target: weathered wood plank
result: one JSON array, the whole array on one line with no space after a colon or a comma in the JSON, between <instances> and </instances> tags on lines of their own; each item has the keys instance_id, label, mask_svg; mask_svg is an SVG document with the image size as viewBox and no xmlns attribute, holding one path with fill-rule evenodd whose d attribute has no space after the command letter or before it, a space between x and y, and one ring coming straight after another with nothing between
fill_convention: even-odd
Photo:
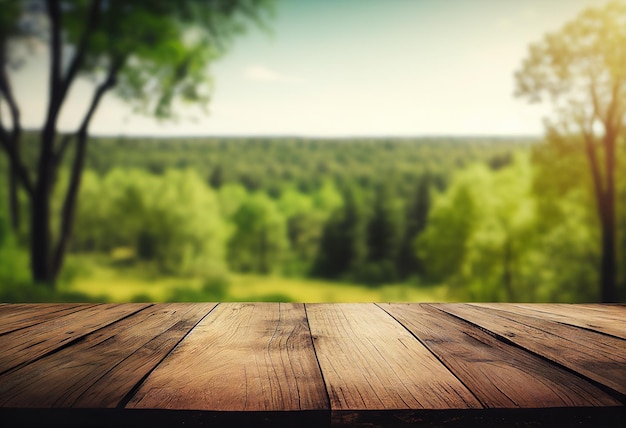
<instances>
[{"instance_id":1,"label":"weathered wood plank","mask_svg":"<svg viewBox=\"0 0 626 428\"><path fill-rule=\"evenodd\" d=\"M15 307L11 305L5 308L0 308L0 335L1 335L37 324L75 312L86 309L90 307L96 306L96 304L62 304L38 305L28 304L30 305L19 306Z\"/></svg>"},{"instance_id":2,"label":"weathered wood plank","mask_svg":"<svg viewBox=\"0 0 626 428\"><path fill-rule=\"evenodd\" d=\"M249 304L221 304L196 326L192 331L143 383L128 404L128 408L186 409L216 411L271 411L328 410L328 400L313 348L306 320L306 313L302 304L263 303Z\"/></svg>"},{"instance_id":3,"label":"weathered wood plank","mask_svg":"<svg viewBox=\"0 0 626 428\"><path fill-rule=\"evenodd\" d=\"M495 309L474 306L469 304L436 304L435 307L486 329L515 344L555 362L622 394L626 394L626 341L616 338L575 327Z\"/></svg>"},{"instance_id":4,"label":"weathered wood plank","mask_svg":"<svg viewBox=\"0 0 626 428\"><path fill-rule=\"evenodd\" d=\"M504 343L481 330L427 305L411 304L385 304L380 306L408 329L434 353L476 396L486 408L522 408L619 406L621 403L592 384L569 372L519 348Z\"/></svg>"},{"instance_id":5,"label":"weathered wood plank","mask_svg":"<svg viewBox=\"0 0 626 428\"><path fill-rule=\"evenodd\" d=\"M81 337L98 329L150 306L149 304L104 304L72 313L0 336L0 374L26 363L33 361L76 340Z\"/></svg>"},{"instance_id":6,"label":"weathered wood plank","mask_svg":"<svg viewBox=\"0 0 626 428\"><path fill-rule=\"evenodd\" d=\"M85 305L87 304L75 303L12 303L10 304L6 304L0 305L0 318L3 318L5 316L11 316L15 314L26 312L35 313L41 311L53 310L66 307L72 305Z\"/></svg>"},{"instance_id":7,"label":"weathered wood plank","mask_svg":"<svg viewBox=\"0 0 626 428\"><path fill-rule=\"evenodd\" d=\"M592 308L598 310L605 310L610 311L614 310L621 311L626 310L626 303L577 303L576 306L587 307Z\"/></svg>"},{"instance_id":8,"label":"weathered wood plank","mask_svg":"<svg viewBox=\"0 0 626 428\"><path fill-rule=\"evenodd\" d=\"M307 304L310 328L313 336L316 352L330 398L331 410L336 411L354 410L411 409L465 409L482 407L478 401L456 377L451 373L418 341L396 321L374 304Z\"/></svg>"},{"instance_id":9,"label":"weathered wood plank","mask_svg":"<svg viewBox=\"0 0 626 428\"><path fill-rule=\"evenodd\" d=\"M626 304L576 304L576 307L579 307L585 309L612 314L612 316L621 317L626 316Z\"/></svg>"},{"instance_id":10,"label":"weathered wood plank","mask_svg":"<svg viewBox=\"0 0 626 428\"><path fill-rule=\"evenodd\" d=\"M25 408L72 407L111 408L118 405L124 398L174 347L191 328L213 308L216 304L188 304L178 303L153 306L88 335L80 342L42 359L0 376L0 406Z\"/></svg>"},{"instance_id":11,"label":"weathered wood plank","mask_svg":"<svg viewBox=\"0 0 626 428\"><path fill-rule=\"evenodd\" d=\"M625 339L626 339L626 307L620 316L584 306L569 304L509 304L505 303L489 304L482 304L475 304L473 305L496 309L553 321L580 327Z\"/></svg>"},{"instance_id":12,"label":"weathered wood plank","mask_svg":"<svg viewBox=\"0 0 626 428\"><path fill-rule=\"evenodd\" d=\"M310 305L258 304L220 304L210 313L213 304L176 304L134 305L137 310L110 315L111 308L131 305L72 306L61 304L0 305L0 329L8 318L21 328L0 336L0 425L17 426L284 426L416 426L556 426L561 425L622 427L626 418L625 395L617 390L597 386L602 380L586 381L583 368L596 373L598 365L607 367L601 375L623 384L624 348L617 334L590 331L614 318L623 322L625 306L574 305L585 316L573 319L560 309L548 312L545 305L507 304ZM16 356L23 362L7 370L1 365ZM307 313L315 338L310 335ZM607 353L618 359L607 362Z\"/></svg>"}]
</instances>

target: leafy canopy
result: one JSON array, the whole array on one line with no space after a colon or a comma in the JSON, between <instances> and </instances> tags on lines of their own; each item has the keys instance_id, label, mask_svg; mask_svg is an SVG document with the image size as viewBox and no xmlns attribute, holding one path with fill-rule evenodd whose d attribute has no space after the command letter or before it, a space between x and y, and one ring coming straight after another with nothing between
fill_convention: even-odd
<instances>
[{"instance_id":1,"label":"leafy canopy","mask_svg":"<svg viewBox=\"0 0 626 428\"><path fill-rule=\"evenodd\" d=\"M626 35L626 2L612 2L601 8L594 8L584 11L577 19L566 24L560 31L546 34L543 40L531 45L527 57L515 75L517 85L516 95L528 98L532 102L540 102L547 97L555 106L562 123L566 127L573 124L590 133L601 128L609 119L616 120L623 115L623 111L614 111L619 107L617 101L624 98L626 94Z\"/></svg>"},{"instance_id":2,"label":"leafy canopy","mask_svg":"<svg viewBox=\"0 0 626 428\"><path fill-rule=\"evenodd\" d=\"M74 0L60 2L60 25L62 29L63 63L67 68L72 66L70 59L85 47L78 74L100 81L112 67L120 67L116 79L115 93L139 112L154 115L158 118L176 117L176 100L207 106L212 88L208 65L223 54L237 35L242 33L250 21L262 26L271 10L271 0L132 0ZM47 42L50 37L46 3L40 0L0 1L0 36L13 41L12 62L21 63L19 56L25 53L16 47L26 41Z\"/></svg>"}]
</instances>

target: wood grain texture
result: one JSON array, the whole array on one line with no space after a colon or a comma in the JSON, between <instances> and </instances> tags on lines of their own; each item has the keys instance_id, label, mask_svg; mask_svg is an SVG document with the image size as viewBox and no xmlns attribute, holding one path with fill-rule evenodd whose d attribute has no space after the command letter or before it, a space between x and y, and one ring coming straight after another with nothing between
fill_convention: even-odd
<instances>
[{"instance_id":1,"label":"wood grain texture","mask_svg":"<svg viewBox=\"0 0 626 428\"><path fill-rule=\"evenodd\" d=\"M265 303L258 304L222 303L200 323L192 331L143 383L128 404L127 408L147 408L234 411L292 411L328 409L328 400L313 348L306 320L306 313L302 304Z\"/></svg>"},{"instance_id":2,"label":"wood grain texture","mask_svg":"<svg viewBox=\"0 0 626 428\"><path fill-rule=\"evenodd\" d=\"M558 363L621 394L626 394L626 341L612 337L575 327L500 310L467 304L436 304L437 308L484 328L521 347Z\"/></svg>"},{"instance_id":3,"label":"wood grain texture","mask_svg":"<svg viewBox=\"0 0 626 428\"><path fill-rule=\"evenodd\" d=\"M489 307L495 309L504 310L515 313L549 320L580 327L621 338L626 340L626 307L622 308L619 314L603 311L599 311L593 307L569 304L515 304L499 303L497 304L474 304L478 306Z\"/></svg>"},{"instance_id":4,"label":"wood grain texture","mask_svg":"<svg viewBox=\"0 0 626 428\"><path fill-rule=\"evenodd\" d=\"M96 306L96 304L45 304L41 305L29 304L20 305L0 307L0 335L28 327L75 312Z\"/></svg>"},{"instance_id":5,"label":"wood grain texture","mask_svg":"<svg viewBox=\"0 0 626 428\"><path fill-rule=\"evenodd\" d=\"M498 340L487 333L425 304L382 304L378 305L389 313L409 330L437 356L474 394L486 408L530 408L600 406L619 406L620 402L585 380L527 352Z\"/></svg>"},{"instance_id":6,"label":"wood grain texture","mask_svg":"<svg viewBox=\"0 0 626 428\"><path fill-rule=\"evenodd\" d=\"M482 407L478 401L457 378L405 329L385 312L373 304L306 304L311 332L313 336L317 356L324 376L332 410L427 409L465 409Z\"/></svg>"},{"instance_id":7,"label":"wood grain texture","mask_svg":"<svg viewBox=\"0 0 626 428\"><path fill-rule=\"evenodd\" d=\"M89 333L150 306L146 304L104 304L78 311L0 336L0 374L26 363L31 362L47 354L63 347Z\"/></svg>"},{"instance_id":8,"label":"wood grain texture","mask_svg":"<svg viewBox=\"0 0 626 428\"><path fill-rule=\"evenodd\" d=\"M626 303L590 303L586 304L576 304L576 307L579 307L591 309L598 311L606 312L623 315L626 308Z\"/></svg>"},{"instance_id":9,"label":"wood grain texture","mask_svg":"<svg viewBox=\"0 0 626 428\"><path fill-rule=\"evenodd\" d=\"M88 335L81 342L13 371L0 376L0 406L25 408L70 407L110 408L118 405L128 392L165 357L191 328L216 305L214 304L186 304L179 303L153 306Z\"/></svg>"},{"instance_id":10,"label":"wood grain texture","mask_svg":"<svg viewBox=\"0 0 626 428\"><path fill-rule=\"evenodd\" d=\"M621 428L626 420L626 395L619 391L625 382L625 340L620 336L626 305L437 304L304 304L251 303L197 304L0 304L0 372L0 426L44 426L159 427L182 426L416 426L607 426Z\"/></svg>"}]
</instances>

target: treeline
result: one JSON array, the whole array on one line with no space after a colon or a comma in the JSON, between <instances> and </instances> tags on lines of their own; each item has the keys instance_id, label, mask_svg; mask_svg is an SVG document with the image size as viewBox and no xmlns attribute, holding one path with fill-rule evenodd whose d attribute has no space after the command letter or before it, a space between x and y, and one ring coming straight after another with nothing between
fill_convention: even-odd
<instances>
[{"instance_id":1,"label":"treeline","mask_svg":"<svg viewBox=\"0 0 626 428\"><path fill-rule=\"evenodd\" d=\"M76 252L91 251L126 255L139 261L153 261L162 271L170 273L201 274L230 271L317 277L374 284L402 281L424 273L413 244L425 226L430 206L431 193L445 188L453 170L472 162L485 162L496 170L511 162L513 152L529 145L528 141L470 140L371 140L225 139L193 140L97 139L93 142L81 188L79 208L71 248Z\"/></svg>"},{"instance_id":2,"label":"treeline","mask_svg":"<svg viewBox=\"0 0 626 428\"><path fill-rule=\"evenodd\" d=\"M452 171L475 162L486 162L496 168L509 164L511 153L520 148L528 148L532 141L528 138L474 138L354 139L258 138L118 138L92 138L85 166L101 176L112 169L139 168L161 176L168 169L193 169L214 188L227 184L240 184L250 191L260 190L276 197L284 187L294 187L304 192L318 188L326 179L342 185L353 182L362 187L372 187L393 177L399 192L407 195L419 177L429 173L439 188L443 188ZM38 134L26 133L23 150L27 163L34 169ZM71 153L65 160L72 160Z\"/></svg>"},{"instance_id":3,"label":"treeline","mask_svg":"<svg viewBox=\"0 0 626 428\"><path fill-rule=\"evenodd\" d=\"M352 281L376 286L383 283L446 284L458 299L537 301L587 301L597 299L599 241L597 219L591 202L590 183L582 151L521 139L433 139L345 140L271 139L133 139L95 138L88 154L88 168L83 178L71 252L106 254L116 263L142 263L158 272L181 275L221 276L229 271L325 278L340 281ZM620 243L625 244L626 219L620 215ZM620 253L620 285L623 280L624 254ZM620 207L626 200L626 189L620 189Z\"/></svg>"}]
</instances>

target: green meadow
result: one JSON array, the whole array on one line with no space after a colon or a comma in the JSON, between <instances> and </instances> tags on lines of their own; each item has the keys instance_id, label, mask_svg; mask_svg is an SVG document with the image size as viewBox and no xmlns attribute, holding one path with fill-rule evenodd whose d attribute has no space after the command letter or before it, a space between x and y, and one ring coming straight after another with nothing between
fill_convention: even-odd
<instances>
[{"instance_id":1,"label":"green meadow","mask_svg":"<svg viewBox=\"0 0 626 428\"><path fill-rule=\"evenodd\" d=\"M83 257L83 260L72 260L71 263L81 263L87 270L72 281L61 286L59 292L71 295L83 295L92 300L110 302L121 302L144 301L151 302L180 301L271 301L294 302L394 302L417 301L423 302L444 301L448 300L445 286L420 287L408 284L387 284L374 287L349 283L338 283L321 280L252 274L229 274L226 280L210 282L200 277L194 278L184 278L173 276L151 274L141 269L133 268L117 269L100 264Z\"/></svg>"}]
</instances>

